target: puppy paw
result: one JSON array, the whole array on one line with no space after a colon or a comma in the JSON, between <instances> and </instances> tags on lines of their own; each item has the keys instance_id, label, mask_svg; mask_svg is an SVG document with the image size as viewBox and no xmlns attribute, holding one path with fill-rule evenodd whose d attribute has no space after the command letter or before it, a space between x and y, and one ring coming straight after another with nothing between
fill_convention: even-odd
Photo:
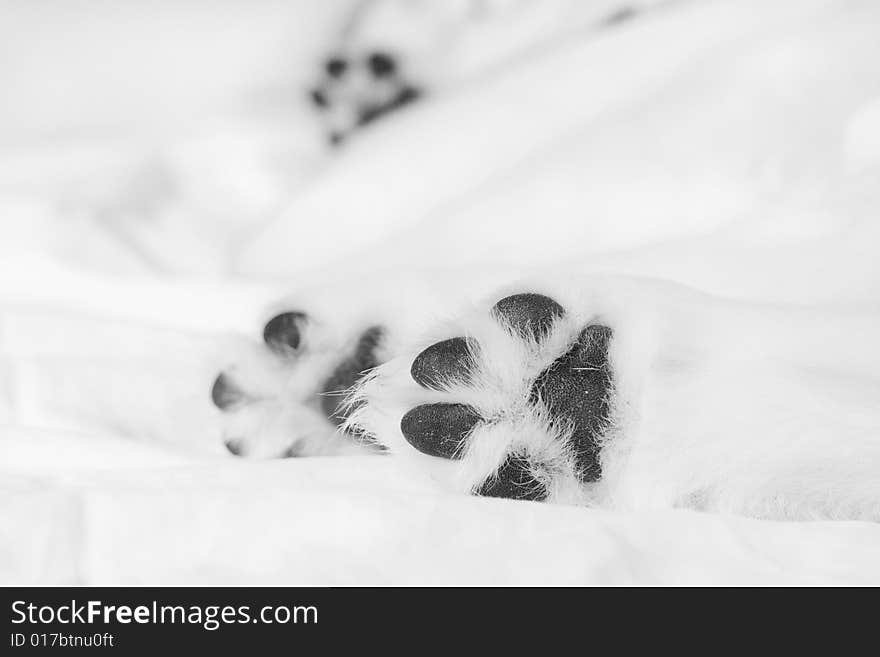
<instances>
[{"instance_id":1,"label":"puppy paw","mask_svg":"<svg viewBox=\"0 0 880 657\"><path fill-rule=\"evenodd\" d=\"M344 402L346 394L363 376L378 364L384 337L383 327L376 325L333 330L306 312L295 310L277 314L264 325L262 344L253 344L234 358L215 378L210 393L213 403L222 412L223 442L232 455L270 458L335 454L376 448L370 442L338 430L350 411Z\"/></svg>"},{"instance_id":2,"label":"puppy paw","mask_svg":"<svg viewBox=\"0 0 880 657\"><path fill-rule=\"evenodd\" d=\"M589 486L602 475L601 453L603 440L610 418L614 376L608 359L613 333L597 316L584 321L547 295L523 292L499 299L489 310L458 322L460 334L429 344L412 359L397 359L380 368L359 387L349 424L387 441L402 438L394 447L452 463L453 480L458 488L477 495L516 499L582 502L589 494Z\"/></svg>"},{"instance_id":3,"label":"puppy paw","mask_svg":"<svg viewBox=\"0 0 880 657\"><path fill-rule=\"evenodd\" d=\"M351 46L328 57L323 64L323 70L320 80L308 93L309 101L322 118L331 144L338 145L351 133L419 99L423 94L423 88L411 79L398 55L381 50L361 51Z\"/></svg>"}]
</instances>

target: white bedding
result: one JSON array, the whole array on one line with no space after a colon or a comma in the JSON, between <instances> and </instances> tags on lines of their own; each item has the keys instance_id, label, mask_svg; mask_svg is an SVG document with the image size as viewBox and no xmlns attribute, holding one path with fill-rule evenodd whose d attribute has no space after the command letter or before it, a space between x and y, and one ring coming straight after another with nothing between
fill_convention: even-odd
<instances>
[{"instance_id":1,"label":"white bedding","mask_svg":"<svg viewBox=\"0 0 880 657\"><path fill-rule=\"evenodd\" d=\"M686 2L641 24L548 54L562 70L617 60L617 68L584 73L590 92L572 98L564 72L554 79L538 66L506 73L381 126L334 159L314 149L307 122L272 111L215 120L183 139L172 131L157 142L99 137L48 147L37 140L0 151L0 583L159 584L776 584L880 583L880 526L866 523L775 523L681 511L636 515L450 495L420 474L397 467L394 457L350 457L251 462L229 457L220 444L209 385L243 334L257 337L263 310L274 297L351 250L380 241L394 230L419 231L437 243L481 213L511 221L552 203L595 217L595 254L673 235L725 229L765 240L821 240L850 223L876 214L880 202L880 7L870 1ZM526 88L546 100L484 124L478 119L523 97ZM767 213L779 218L765 233L750 232L750 220ZM668 148L640 148L658 134L670 139ZM662 48L674 36L676 46L644 57L652 38ZM241 272L285 274L285 278L243 276ZM535 244L510 244L509 256ZM477 250L461 255L463 263L481 257ZM547 253L568 239L557 234ZM706 81L716 74L732 88Z\"/></svg>"}]
</instances>

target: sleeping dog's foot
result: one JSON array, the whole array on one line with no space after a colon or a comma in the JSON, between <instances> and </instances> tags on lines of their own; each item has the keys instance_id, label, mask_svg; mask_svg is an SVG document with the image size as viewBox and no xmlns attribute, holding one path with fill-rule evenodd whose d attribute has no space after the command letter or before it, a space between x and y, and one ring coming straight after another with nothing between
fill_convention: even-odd
<instances>
[{"instance_id":1,"label":"sleeping dog's foot","mask_svg":"<svg viewBox=\"0 0 880 657\"><path fill-rule=\"evenodd\" d=\"M335 331L317 318L303 311L293 310L277 314L264 325L262 344L249 344L245 353L237 353L216 377L210 392L214 405L223 412L223 441L229 452L237 456L272 458L322 455L381 449L376 445L357 436L343 434L336 429L346 418L345 395L365 373L378 364L382 355L384 331L381 326L373 324L351 326L347 332Z\"/></svg>"},{"instance_id":2,"label":"sleeping dog's foot","mask_svg":"<svg viewBox=\"0 0 880 657\"><path fill-rule=\"evenodd\" d=\"M573 290L553 283L527 292L493 296L482 308L448 324L379 367L359 384L347 424L379 439L398 455L416 460L455 489L477 495L642 510L679 507L741 513L762 517L877 518L878 416L864 413L869 393L850 377L855 370L877 377L860 336L869 336L870 317L834 318L797 309L742 304L709 297L676 285L632 279L593 278L574 281ZM835 344L846 335L857 347Z\"/></svg>"},{"instance_id":3,"label":"sleeping dog's foot","mask_svg":"<svg viewBox=\"0 0 880 657\"><path fill-rule=\"evenodd\" d=\"M488 312L480 313L460 323L460 334L432 343L411 359L392 361L363 382L353 399L356 406L348 424L402 448L404 443L423 455L448 460L453 464L452 478L456 488L479 495L517 499L584 502L602 474L601 454L613 416L614 371L608 356L615 332L598 316L587 317L570 311L553 298L538 293L519 293L499 299Z\"/></svg>"},{"instance_id":4,"label":"sleeping dog's foot","mask_svg":"<svg viewBox=\"0 0 880 657\"><path fill-rule=\"evenodd\" d=\"M324 64L324 73L321 80L309 93L310 102L319 112L326 125L328 139L331 145L338 145L352 132L418 99L423 93L422 88L410 79L395 55L380 49L367 52L339 52L328 57Z\"/></svg>"},{"instance_id":5,"label":"sleeping dog's foot","mask_svg":"<svg viewBox=\"0 0 880 657\"><path fill-rule=\"evenodd\" d=\"M877 475L880 453L876 407L876 317L735 303L667 283L624 278L560 277L557 272L545 284L491 297L474 312L441 324L428 339L413 341L429 322L435 326L467 286L433 276L422 286L400 276L379 286L360 279L356 294L346 281L339 295L323 291L298 311L281 312L265 325L264 343L223 370L214 383L212 397L226 419L225 439L231 453L271 457L337 453L380 444L398 456L418 460L459 491L485 496L591 504L620 509L695 508L778 518L877 518ZM478 287L472 275L466 285Z\"/></svg>"},{"instance_id":6,"label":"sleeping dog's foot","mask_svg":"<svg viewBox=\"0 0 880 657\"><path fill-rule=\"evenodd\" d=\"M426 272L402 278L396 274L380 273L358 277L355 288L347 277L323 279L314 289L305 288L275 304L262 324L260 341L248 340L224 353L213 382L206 382L206 390L221 413L222 439L230 453L240 456L264 458L323 455L382 450L382 446L357 432L340 430L352 409L345 401L352 388L376 366L399 353L399 343L420 332L426 320L436 317L437 308L446 308L461 297L461 285L450 283L453 277ZM480 290L497 285L497 275L484 282L469 272L463 280ZM438 279L451 284L437 286Z\"/></svg>"}]
</instances>

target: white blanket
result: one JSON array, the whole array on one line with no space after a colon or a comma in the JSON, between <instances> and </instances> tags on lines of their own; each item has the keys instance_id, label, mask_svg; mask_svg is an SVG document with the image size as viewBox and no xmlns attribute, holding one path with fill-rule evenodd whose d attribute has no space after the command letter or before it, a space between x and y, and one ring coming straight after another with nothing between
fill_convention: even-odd
<instances>
[{"instance_id":1,"label":"white blanket","mask_svg":"<svg viewBox=\"0 0 880 657\"><path fill-rule=\"evenodd\" d=\"M595 218L595 254L674 235L729 229L763 240L819 239L880 209L880 39L876 38L880 8L871 1L728 1L678 4L639 23L560 48L541 63L506 73L380 126L337 157L320 154L305 140L303 123L264 114L213 122L196 137L170 138L161 146L97 139L50 149L38 144L3 150L0 168L0 583L159 584L771 584L880 583L880 526L862 523L775 523L681 511L636 515L451 495L389 457L317 458L252 463L229 456L221 447L209 386L242 335L257 337L262 308L302 276L397 231L421 231L432 242L474 223L477 213L511 222L549 207ZM548 258L570 243L565 235L551 235ZM573 95L569 77L583 66L583 89ZM284 273L287 279L246 277L235 272ZM776 221L752 233L753 219L770 214ZM641 148L660 134L669 140L665 147ZM525 105L507 116L491 116L513 103ZM529 107L532 92L546 101Z\"/></svg>"}]
</instances>

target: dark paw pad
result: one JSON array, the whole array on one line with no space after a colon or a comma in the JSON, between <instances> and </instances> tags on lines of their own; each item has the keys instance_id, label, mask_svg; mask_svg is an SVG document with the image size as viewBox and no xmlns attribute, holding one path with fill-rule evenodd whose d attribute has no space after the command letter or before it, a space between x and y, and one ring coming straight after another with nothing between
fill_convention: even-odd
<instances>
[{"instance_id":1,"label":"dark paw pad","mask_svg":"<svg viewBox=\"0 0 880 657\"><path fill-rule=\"evenodd\" d=\"M564 315L564 308L554 300L546 296L533 293L523 293L506 297L497 302L492 309L492 313L498 318L506 323L518 333L525 337L531 337L538 340L547 333L555 320Z\"/></svg>"},{"instance_id":2,"label":"dark paw pad","mask_svg":"<svg viewBox=\"0 0 880 657\"><path fill-rule=\"evenodd\" d=\"M546 487L535 476L529 460L521 456L509 456L504 463L493 476L486 480L474 493L481 496L497 497L521 500L541 501L547 497Z\"/></svg>"},{"instance_id":3,"label":"dark paw pad","mask_svg":"<svg viewBox=\"0 0 880 657\"><path fill-rule=\"evenodd\" d=\"M325 92L321 88L316 88L309 91L308 94L309 99L314 106L319 109L326 109L329 105L329 101Z\"/></svg>"},{"instance_id":4,"label":"dark paw pad","mask_svg":"<svg viewBox=\"0 0 880 657\"><path fill-rule=\"evenodd\" d=\"M271 350L281 355L291 354L299 348L301 341L302 329L307 319L305 313L299 312L285 312L274 317L265 325L263 333L264 340Z\"/></svg>"},{"instance_id":5,"label":"dark paw pad","mask_svg":"<svg viewBox=\"0 0 880 657\"><path fill-rule=\"evenodd\" d=\"M600 476L598 439L608 421L611 378L607 356L609 342L613 333L607 326L591 325L583 330L574 346L556 361L537 378L531 392L531 402L544 404L554 418L574 424L572 442L580 478L585 481L596 481Z\"/></svg>"},{"instance_id":6,"label":"dark paw pad","mask_svg":"<svg viewBox=\"0 0 880 657\"><path fill-rule=\"evenodd\" d=\"M411 376L420 385L425 388L435 390L446 390L456 384L466 384L470 381L474 366L472 355L477 348L476 342L468 338L456 337L433 344L421 352L414 361L411 368Z\"/></svg>"},{"instance_id":7,"label":"dark paw pad","mask_svg":"<svg viewBox=\"0 0 880 657\"><path fill-rule=\"evenodd\" d=\"M357 122L358 126L365 126L390 113L414 102L422 97L423 93L419 88L412 86L406 85L401 87L393 97L389 100L380 104L368 103L362 106L359 110Z\"/></svg>"},{"instance_id":8,"label":"dark paw pad","mask_svg":"<svg viewBox=\"0 0 880 657\"><path fill-rule=\"evenodd\" d=\"M340 78L346 73L349 67L349 64L347 59L341 56L331 56L324 62L324 68L327 75L332 78Z\"/></svg>"},{"instance_id":9,"label":"dark paw pad","mask_svg":"<svg viewBox=\"0 0 880 657\"><path fill-rule=\"evenodd\" d=\"M222 410L226 410L245 400L247 396L241 389L236 386L226 374L222 373L217 376L212 387L211 394L212 401L216 407Z\"/></svg>"},{"instance_id":10,"label":"dark paw pad","mask_svg":"<svg viewBox=\"0 0 880 657\"><path fill-rule=\"evenodd\" d=\"M367 66L374 77L381 78L386 78L395 74L397 70L397 63L394 57L388 53L380 52L374 52L367 59Z\"/></svg>"},{"instance_id":11,"label":"dark paw pad","mask_svg":"<svg viewBox=\"0 0 880 657\"><path fill-rule=\"evenodd\" d=\"M238 456L242 456L244 449L242 440L232 439L224 441L224 445L229 452L233 455Z\"/></svg>"},{"instance_id":12,"label":"dark paw pad","mask_svg":"<svg viewBox=\"0 0 880 657\"><path fill-rule=\"evenodd\" d=\"M377 354L384 333L381 327L375 326L369 328L362 333L352 353L338 365L332 374L324 383L321 389L321 406L324 413L331 421L338 425L343 423L347 419L346 411L354 410L346 407L345 398L348 391L370 370L379 365Z\"/></svg>"},{"instance_id":13,"label":"dark paw pad","mask_svg":"<svg viewBox=\"0 0 880 657\"><path fill-rule=\"evenodd\" d=\"M416 449L425 454L449 459L458 458L461 454L464 443L471 431L482 418L472 407L462 404L448 404L438 403L417 406L405 414L401 422L401 431L408 442Z\"/></svg>"}]
</instances>

